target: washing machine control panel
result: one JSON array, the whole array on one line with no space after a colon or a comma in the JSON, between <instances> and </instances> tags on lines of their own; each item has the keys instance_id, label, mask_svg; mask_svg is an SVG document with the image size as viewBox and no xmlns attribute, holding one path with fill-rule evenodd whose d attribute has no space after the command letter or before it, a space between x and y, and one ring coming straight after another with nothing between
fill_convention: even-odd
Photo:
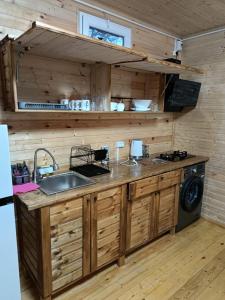
<instances>
[{"instance_id":1,"label":"washing machine control panel","mask_svg":"<svg viewBox=\"0 0 225 300\"><path fill-rule=\"evenodd\" d=\"M184 168L184 180L191 176L195 175L201 177L203 174L203 178L205 174L205 165L206 164L202 163L201 164L190 166Z\"/></svg>"}]
</instances>

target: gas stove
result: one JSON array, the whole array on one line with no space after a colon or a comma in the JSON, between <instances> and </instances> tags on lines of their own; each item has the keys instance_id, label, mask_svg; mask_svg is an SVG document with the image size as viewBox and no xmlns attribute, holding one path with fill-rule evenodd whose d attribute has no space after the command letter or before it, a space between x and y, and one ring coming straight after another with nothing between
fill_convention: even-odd
<instances>
[{"instance_id":1,"label":"gas stove","mask_svg":"<svg viewBox=\"0 0 225 300\"><path fill-rule=\"evenodd\" d=\"M194 156L190 154L186 151L175 151L173 152L169 152L160 154L157 158L167 161L171 161L174 162L179 161L193 157L194 157Z\"/></svg>"}]
</instances>

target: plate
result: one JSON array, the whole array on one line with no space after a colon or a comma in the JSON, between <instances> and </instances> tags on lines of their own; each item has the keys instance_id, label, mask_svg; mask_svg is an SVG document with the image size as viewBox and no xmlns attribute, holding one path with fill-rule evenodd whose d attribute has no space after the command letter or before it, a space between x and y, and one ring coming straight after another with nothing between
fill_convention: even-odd
<instances>
[{"instance_id":1,"label":"plate","mask_svg":"<svg viewBox=\"0 0 225 300\"><path fill-rule=\"evenodd\" d=\"M149 111L152 109L149 108L143 109L131 108L131 110L139 112Z\"/></svg>"}]
</instances>

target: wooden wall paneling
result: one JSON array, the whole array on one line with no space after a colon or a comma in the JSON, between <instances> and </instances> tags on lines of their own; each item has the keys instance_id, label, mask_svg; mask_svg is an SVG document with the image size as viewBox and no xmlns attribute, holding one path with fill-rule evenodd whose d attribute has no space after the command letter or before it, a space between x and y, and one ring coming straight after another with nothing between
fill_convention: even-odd
<instances>
[{"instance_id":1,"label":"wooden wall paneling","mask_svg":"<svg viewBox=\"0 0 225 300\"><path fill-rule=\"evenodd\" d=\"M119 67L112 66L111 76L112 80L112 85L111 89L112 93L112 97L131 98L135 98L144 99L145 95L145 89L146 73L125 70Z\"/></svg>"},{"instance_id":2,"label":"wooden wall paneling","mask_svg":"<svg viewBox=\"0 0 225 300\"><path fill-rule=\"evenodd\" d=\"M64 167L68 166L68 160L70 148L76 144L91 143L93 147L101 147L104 143L110 146L110 158L115 160L115 142L118 140L125 140L125 147L121 152L121 158L126 158L129 151L129 140L132 138L142 138L145 143L150 145L150 152L153 153L172 149L172 119L165 118L163 114L159 118L151 120L118 120L114 122L112 120L104 121L98 120L98 122L89 120L89 124L85 121L69 120L64 121L59 119L57 120L35 120L30 113L28 120L21 122L18 113L17 115L18 119L14 121L7 121L8 124L13 126L10 132L10 138L11 156L12 162L21 161L25 159L28 163L31 169L33 168L33 157L35 149L39 147L47 147L55 156L57 161L60 165L60 167ZM41 163L44 156L41 153L39 162ZM26 118L26 113L22 115ZM39 117L43 119L44 116Z\"/></svg>"},{"instance_id":3,"label":"wooden wall paneling","mask_svg":"<svg viewBox=\"0 0 225 300\"><path fill-rule=\"evenodd\" d=\"M212 35L204 36L191 40L184 41L183 59L185 63L190 63L194 65L199 66L207 70L206 74L202 76L192 75L181 76L186 79L202 82L198 103L195 109L184 113L178 114L175 119L175 134L174 147L184 149L195 154L201 154L209 157L209 161L206 166L206 175L202 211L202 216L225 225L225 177L224 179L225 167L224 147L225 139L224 133L225 127L225 112L224 97L225 93L224 84L225 57L224 46L224 32L219 32Z\"/></svg>"},{"instance_id":4,"label":"wooden wall paneling","mask_svg":"<svg viewBox=\"0 0 225 300\"><path fill-rule=\"evenodd\" d=\"M54 102L64 98L75 99L80 99L85 96L90 97L90 66L86 64L58 60L36 56L25 53L18 61L18 96L19 100L31 102Z\"/></svg>"},{"instance_id":5,"label":"wooden wall paneling","mask_svg":"<svg viewBox=\"0 0 225 300\"><path fill-rule=\"evenodd\" d=\"M62 4L56 0L52 0L47 2L42 0L34 3L28 0L19 0L16 2L0 1L1 19L0 25L3 27L1 31L12 35L12 37L17 37L30 26L33 21L41 21L47 24L55 26L72 31L77 32L78 14L79 10L96 15L105 19L105 14L77 3L72 0L64 1ZM170 37L167 37L140 27L112 16L107 16L112 21L117 22L122 25L131 27L133 34L133 38L132 40L134 48L141 51L146 51L153 54L158 57L171 57L174 44L174 39ZM122 14L120 10L118 14Z\"/></svg>"},{"instance_id":6,"label":"wooden wall paneling","mask_svg":"<svg viewBox=\"0 0 225 300\"><path fill-rule=\"evenodd\" d=\"M164 102L164 96L163 92L165 87L165 75L160 73L148 72L144 72L128 70L121 68L112 67L112 97L125 98L150 99L155 103L158 103L160 112L164 111L163 110Z\"/></svg>"},{"instance_id":7,"label":"wooden wall paneling","mask_svg":"<svg viewBox=\"0 0 225 300\"><path fill-rule=\"evenodd\" d=\"M24 112L15 114L3 110L3 97L0 90L0 123L10 124L10 145L12 162L27 160L29 165L33 169L33 153L37 147L46 147L53 152L61 167L66 168L68 164L68 159L70 148L73 144L92 143L95 148L107 143L110 147L111 160L115 158L115 140L124 140L126 146L121 152L121 158L126 158L129 150L129 139L141 137L145 142L150 144L151 153L172 150L172 128L173 120L171 114L144 115L114 114L107 116L108 120L102 120L101 114L95 115L90 113L88 122L84 120L85 116L79 115L79 121L74 114L61 114L37 113L33 114ZM88 65L73 64L65 62L55 64L54 60L39 58L27 54L19 60L22 64L19 68L19 75L22 80L19 91L19 96L37 100L36 94L40 100L48 100L69 96L68 83L72 81L75 95L77 86L82 90L81 96L85 96L90 88L89 77L89 69ZM79 9L84 11L93 13L102 18L106 15L78 4L71 0L64 1L63 5L55 0L36 2L25 0L19 0L15 2L0 1L1 15L0 26L14 37L17 37L19 33L24 31L36 20L43 21L47 24L60 27L66 30L76 32L77 13ZM157 57L167 57L171 55L175 40L144 29L110 16L111 21L116 21L126 26L131 26L133 34L133 47L137 50L148 52ZM133 86L138 97L143 95L139 84ZM35 66L33 72L28 66L31 61ZM119 93L114 89L112 81L112 91L119 95L122 88L121 84ZM52 84L51 73L58 84ZM59 76L64 79L60 84L58 80ZM35 94L31 92L31 86L35 89ZM23 86L24 93L20 91Z\"/></svg>"}]
</instances>

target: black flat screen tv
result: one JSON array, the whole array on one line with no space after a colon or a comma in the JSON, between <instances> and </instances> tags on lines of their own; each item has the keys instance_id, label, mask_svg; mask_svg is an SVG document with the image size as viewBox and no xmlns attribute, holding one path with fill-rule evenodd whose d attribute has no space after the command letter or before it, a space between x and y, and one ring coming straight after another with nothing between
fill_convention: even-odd
<instances>
[{"instance_id":1,"label":"black flat screen tv","mask_svg":"<svg viewBox=\"0 0 225 300\"><path fill-rule=\"evenodd\" d=\"M178 79L176 78L173 82L172 87L170 84L170 89L169 93L165 93L165 111L180 111L185 107L192 107L196 106L200 90L201 84L202 83L186 80Z\"/></svg>"}]
</instances>

